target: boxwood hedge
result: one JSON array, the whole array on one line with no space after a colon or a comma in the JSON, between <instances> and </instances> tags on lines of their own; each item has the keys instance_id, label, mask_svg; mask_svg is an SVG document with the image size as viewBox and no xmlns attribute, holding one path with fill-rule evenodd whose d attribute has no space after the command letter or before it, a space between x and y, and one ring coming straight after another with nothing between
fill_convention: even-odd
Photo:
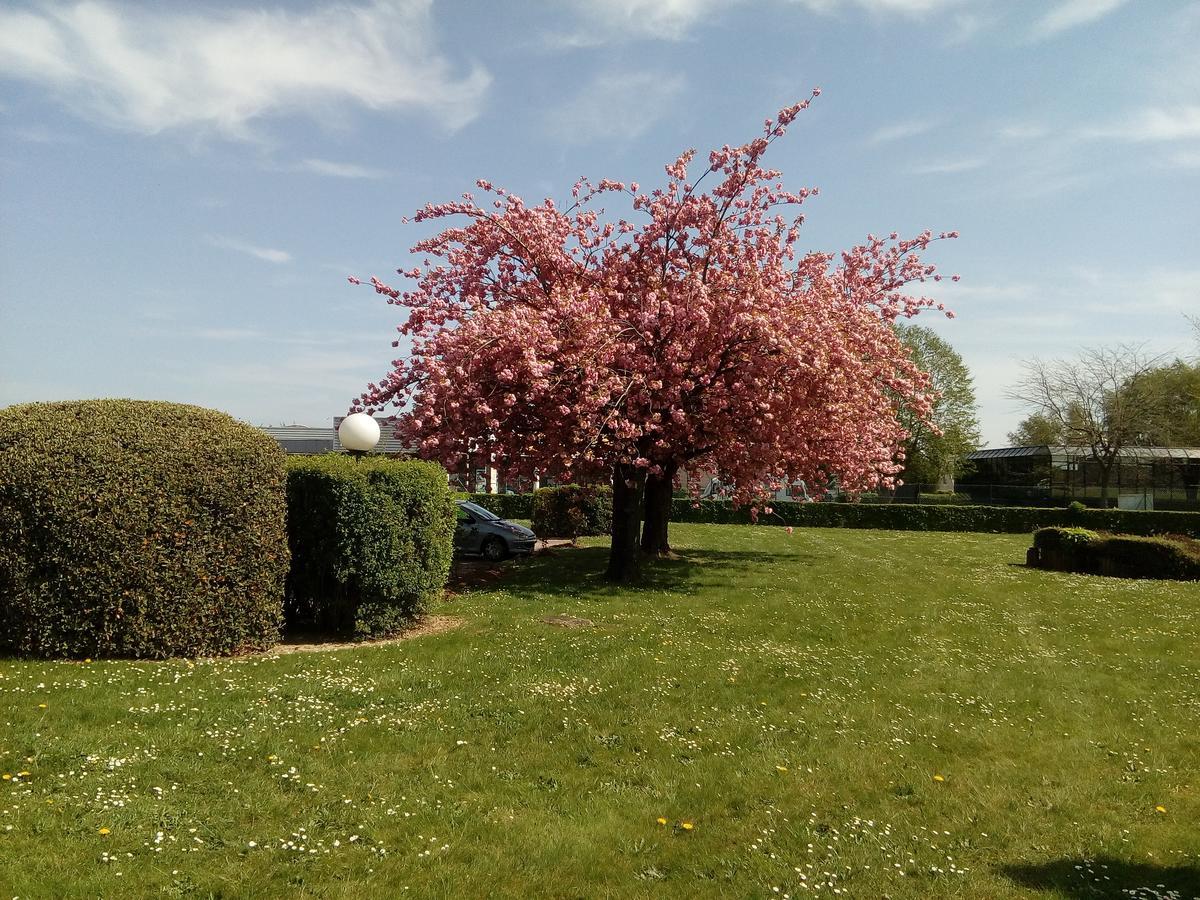
<instances>
[{"instance_id":1,"label":"boxwood hedge","mask_svg":"<svg viewBox=\"0 0 1200 900\"><path fill-rule=\"evenodd\" d=\"M531 513L531 528L540 539L561 538L574 539L580 536L610 534L612 527L612 488L607 486L564 485L538 489L533 495Z\"/></svg>"},{"instance_id":2,"label":"boxwood hedge","mask_svg":"<svg viewBox=\"0 0 1200 900\"><path fill-rule=\"evenodd\" d=\"M18 653L48 657L163 657L225 654L271 646L278 640L288 553L285 524L284 453L270 437L220 412L182 404L128 400L93 400L19 405L0 410L0 645Z\"/></svg>"},{"instance_id":3,"label":"boxwood hedge","mask_svg":"<svg viewBox=\"0 0 1200 900\"><path fill-rule=\"evenodd\" d=\"M1079 527L1129 534L1177 534L1200 536L1200 513L1090 509L903 504L865 504L831 502L809 503L787 502L774 505L770 514L759 513L759 525L871 528L901 530L988 532L1001 533L1029 533L1037 528L1049 526ZM748 508L734 506L728 501L700 501L698 505L687 499L673 500L672 522L747 523L751 521Z\"/></svg>"},{"instance_id":4,"label":"boxwood hedge","mask_svg":"<svg viewBox=\"0 0 1200 900\"><path fill-rule=\"evenodd\" d=\"M1033 545L1027 557L1028 563L1036 567L1056 570L1134 578L1200 580L1200 544L1182 537L1138 536L1103 534L1084 529L1049 527L1035 531Z\"/></svg>"},{"instance_id":5,"label":"boxwood hedge","mask_svg":"<svg viewBox=\"0 0 1200 900\"><path fill-rule=\"evenodd\" d=\"M370 457L357 461L342 453L288 459L288 532L293 561L288 583L285 613L289 630L312 630L358 638L387 636L401 629L444 589L450 569L456 518L444 468L431 463Z\"/></svg>"}]
</instances>

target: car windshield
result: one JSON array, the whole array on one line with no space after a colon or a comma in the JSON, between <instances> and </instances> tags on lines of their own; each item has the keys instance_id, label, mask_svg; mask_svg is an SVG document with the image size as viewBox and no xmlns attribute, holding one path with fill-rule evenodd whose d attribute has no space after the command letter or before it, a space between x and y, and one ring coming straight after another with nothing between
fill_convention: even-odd
<instances>
[{"instance_id":1,"label":"car windshield","mask_svg":"<svg viewBox=\"0 0 1200 900\"><path fill-rule=\"evenodd\" d=\"M469 502L462 502L458 505L469 512L476 517L485 521L498 520L500 517L488 510L476 504Z\"/></svg>"}]
</instances>

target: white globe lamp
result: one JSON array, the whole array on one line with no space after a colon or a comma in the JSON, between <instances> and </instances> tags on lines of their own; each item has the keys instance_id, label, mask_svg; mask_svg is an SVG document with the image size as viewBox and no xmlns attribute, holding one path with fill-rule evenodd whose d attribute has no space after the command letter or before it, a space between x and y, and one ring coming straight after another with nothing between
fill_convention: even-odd
<instances>
[{"instance_id":1,"label":"white globe lamp","mask_svg":"<svg viewBox=\"0 0 1200 900\"><path fill-rule=\"evenodd\" d=\"M357 458L368 452L378 444L380 437L380 426L373 417L361 412L346 416L338 426L338 437L342 446Z\"/></svg>"}]
</instances>

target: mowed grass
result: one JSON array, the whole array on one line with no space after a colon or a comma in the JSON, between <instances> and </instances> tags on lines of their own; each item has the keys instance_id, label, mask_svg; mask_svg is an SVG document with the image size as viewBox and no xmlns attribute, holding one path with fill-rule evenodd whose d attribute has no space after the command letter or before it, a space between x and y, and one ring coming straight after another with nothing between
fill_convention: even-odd
<instances>
[{"instance_id":1,"label":"mowed grass","mask_svg":"<svg viewBox=\"0 0 1200 900\"><path fill-rule=\"evenodd\" d=\"M598 580L606 552L599 542L512 565L503 579L456 597L435 612L463 617L457 630L378 647L217 661L53 663L0 660L0 882L4 897L638 897L1200 897L1200 585L1096 578L1024 569L1024 536L707 526L673 526L673 541L684 559L657 564L640 590L613 589ZM591 627L565 628L541 621L559 613L589 619Z\"/></svg>"}]
</instances>

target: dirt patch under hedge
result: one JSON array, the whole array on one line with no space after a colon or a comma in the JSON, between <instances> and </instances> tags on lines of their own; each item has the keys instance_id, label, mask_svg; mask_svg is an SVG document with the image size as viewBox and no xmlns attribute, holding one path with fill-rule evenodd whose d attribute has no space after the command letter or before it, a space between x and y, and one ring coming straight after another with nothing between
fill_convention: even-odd
<instances>
[{"instance_id":1,"label":"dirt patch under hedge","mask_svg":"<svg viewBox=\"0 0 1200 900\"><path fill-rule=\"evenodd\" d=\"M263 652L262 656L275 656L303 652L318 652L389 645L414 638L443 633L462 626L466 621L463 617L432 615L424 617L400 634L389 638L373 640L353 641L324 640L307 637L295 640L285 639L283 643Z\"/></svg>"}]
</instances>

